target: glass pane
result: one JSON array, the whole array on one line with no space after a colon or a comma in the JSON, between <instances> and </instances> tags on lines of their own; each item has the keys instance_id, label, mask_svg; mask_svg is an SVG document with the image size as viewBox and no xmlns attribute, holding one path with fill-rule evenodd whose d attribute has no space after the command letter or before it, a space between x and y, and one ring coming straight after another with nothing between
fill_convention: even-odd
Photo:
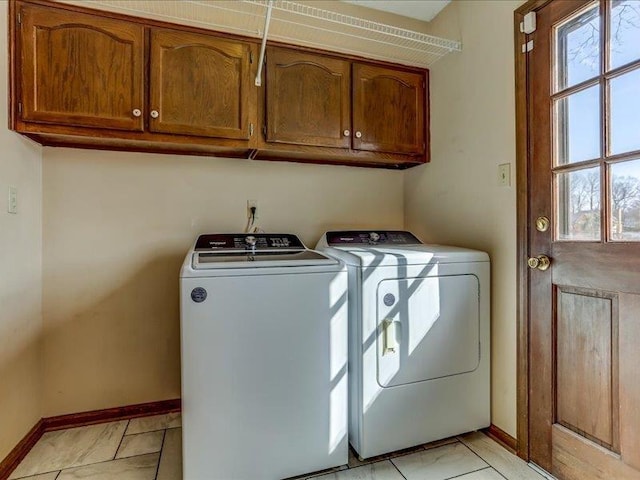
<instances>
[{"instance_id":1,"label":"glass pane","mask_svg":"<svg viewBox=\"0 0 640 480\"><path fill-rule=\"evenodd\" d=\"M633 241L640 241L640 160L635 160L611 165L610 167L611 185L610 199L611 211L611 216L610 223L612 240Z\"/></svg>"},{"instance_id":2,"label":"glass pane","mask_svg":"<svg viewBox=\"0 0 640 480\"><path fill-rule=\"evenodd\" d=\"M640 150L640 70L635 70L615 78L610 81L611 114L610 142L610 153L615 154L627 152L635 150Z\"/></svg>"},{"instance_id":3,"label":"glass pane","mask_svg":"<svg viewBox=\"0 0 640 480\"><path fill-rule=\"evenodd\" d=\"M559 240L589 241L600 240L600 171L598 167L564 173L557 174L557 185L558 199L557 203L558 235Z\"/></svg>"},{"instance_id":4,"label":"glass pane","mask_svg":"<svg viewBox=\"0 0 640 480\"><path fill-rule=\"evenodd\" d=\"M556 30L556 42L557 68L556 91L564 89L594 77L600 74L600 28L599 5L595 4L586 11L562 24Z\"/></svg>"},{"instance_id":5,"label":"glass pane","mask_svg":"<svg viewBox=\"0 0 640 480\"><path fill-rule=\"evenodd\" d=\"M556 101L556 132L558 145L557 158L557 164L562 165L587 160L600 158L600 89L599 84L586 89L563 98Z\"/></svg>"},{"instance_id":6,"label":"glass pane","mask_svg":"<svg viewBox=\"0 0 640 480\"><path fill-rule=\"evenodd\" d=\"M612 3L611 22L610 57L611 68L615 68L636 60L640 58L640 2L637 0L614 0Z\"/></svg>"}]
</instances>

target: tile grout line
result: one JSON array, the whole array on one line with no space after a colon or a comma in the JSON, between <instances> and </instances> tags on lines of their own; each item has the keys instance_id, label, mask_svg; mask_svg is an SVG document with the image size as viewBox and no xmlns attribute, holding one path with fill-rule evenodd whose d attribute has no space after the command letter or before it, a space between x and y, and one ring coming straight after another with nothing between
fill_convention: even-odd
<instances>
[{"instance_id":1,"label":"tile grout line","mask_svg":"<svg viewBox=\"0 0 640 480\"><path fill-rule=\"evenodd\" d=\"M482 460L488 466L494 468L494 470L498 471L489 461L484 458L465 443L461 441L459 442L463 445L476 456Z\"/></svg>"},{"instance_id":2,"label":"tile grout line","mask_svg":"<svg viewBox=\"0 0 640 480\"><path fill-rule=\"evenodd\" d=\"M502 476L499 472L496 471L493 467L489 466L474 470L454 476L455 477L446 477L448 478L443 480L454 480L462 477L466 475L469 475L473 473L480 472L486 470L493 470L495 471Z\"/></svg>"},{"instance_id":3,"label":"tile grout line","mask_svg":"<svg viewBox=\"0 0 640 480\"><path fill-rule=\"evenodd\" d=\"M111 459L94 462L73 466L64 467L59 470L53 470L45 472L37 473L23 477L19 477L13 480L28 480L34 476L45 475L53 473L57 471L58 475L55 477L56 479L60 476L63 471L67 470L78 469L80 468L108 463L120 460L125 460L144 456L153 455L160 452L150 452L152 453L147 453L123 458L119 459Z\"/></svg>"},{"instance_id":4,"label":"tile grout line","mask_svg":"<svg viewBox=\"0 0 640 480\"><path fill-rule=\"evenodd\" d=\"M117 456L121 446L122 446L123 440L126 435L126 432L129 426L130 420L131 419L129 419L123 431L120 441L112 459L113 460L115 460Z\"/></svg>"},{"instance_id":5,"label":"tile grout line","mask_svg":"<svg viewBox=\"0 0 640 480\"><path fill-rule=\"evenodd\" d=\"M390 461L390 462L393 466L398 472L402 477L403 479L407 480L407 476L406 478L403 473L400 470L398 466L394 463L392 458L388 460Z\"/></svg>"},{"instance_id":6,"label":"tile grout line","mask_svg":"<svg viewBox=\"0 0 640 480\"><path fill-rule=\"evenodd\" d=\"M160 452L158 459L158 463L156 469L154 480L157 480L159 473L159 469L164 451L167 430L166 428L163 432L163 436L161 445Z\"/></svg>"},{"instance_id":7,"label":"tile grout line","mask_svg":"<svg viewBox=\"0 0 640 480\"><path fill-rule=\"evenodd\" d=\"M501 476L506 479L509 480L509 477L501 472L500 469L483 457L469 446L464 441L460 440L462 444L466 447L486 463ZM493 442L488 436L487 439ZM502 447L500 446L500 448L504 448Z\"/></svg>"}]
</instances>

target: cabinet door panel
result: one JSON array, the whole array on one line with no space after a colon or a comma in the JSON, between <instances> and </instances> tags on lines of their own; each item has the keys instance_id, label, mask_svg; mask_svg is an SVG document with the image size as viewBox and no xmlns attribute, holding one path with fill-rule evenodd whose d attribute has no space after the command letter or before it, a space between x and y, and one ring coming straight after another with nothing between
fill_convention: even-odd
<instances>
[{"instance_id":1,"label":"cabinet door panel","mask_svg":"<svg viewBox=\"0 0 640 480\"><path fill-rule=\"evenodd\" d=\"M76 126L143 131L143 115L134 115L134 109L143 109L144 87L144 27L131 23L95 16L37 6L23 6L21 10L22 20L20 35L22 51L22 95L23 108L22 117L24 121L60 124Z\"/></svg>"},{"instance_id":2,"label":"cabinet door panel","mask_svg":"<svg viewBox=\"0 0 640 480\"><path fill-rule=\"evenodd\" d=\"M251 83L250 54L253 48L252 44L185 32L155 29L151 35L150 94L151 109L158 112L157 118L150 118L150 130L157 132L235 139L249 139L250 108L255 109L255 88Z\"/></svg>"},{"instance_id":3,"label":"cabinet door panel","mask_svg":"<svg viewBox=\"0 0 640 480\"><path fill-rule=\"evenodd\" d=\"M421 154L425 152L426 129L425 124L425 92L426 86L424 74L407 72L369 65L353 64L353 128L354 132L353 149L394 153Z\"/></svg>"},{"instance_id":4,"label":"cabinet door panel","mask_svg":"<svg viewBox=\"0 0 640 480\"><path fill-rule=\"evenodd\" d=\"M278 48L269 48L267 52L266 88L267 96L267 130L266 141L273 142L305 145L350 148L350 134L345 135L345 130L350 130L350 62L327 57Z\"/></svg>"}]
</instances>

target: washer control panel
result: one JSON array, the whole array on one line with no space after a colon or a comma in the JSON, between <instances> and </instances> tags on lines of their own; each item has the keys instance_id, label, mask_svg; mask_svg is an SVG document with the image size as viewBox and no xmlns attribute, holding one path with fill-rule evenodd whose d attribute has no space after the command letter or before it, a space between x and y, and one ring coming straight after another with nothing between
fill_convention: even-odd
<instances>
[{"instance_id":1,"label":"washer control panel","mask_svg":"<svg viewBox=\"0 0 640 480\"><path fill-rule=\"evenodd\" d=\"M195 249L197 251L217 251L260 250L304 250L305 247L298 237L291 234L276 234L251 233L247 234L207 234L199 236Z\"/></svg>"},{"instance_id":2,"label":"washer control panel","mask_svg":"<svg viewBox=\"0 0 640 480\"><path fill-rule=\"evenodd\" d=\"M363 231L337 231L327 232L326 236L328 246L334 246L357 245L418 245L423 243L408 231Z\"/></svg>"}]
</instances>

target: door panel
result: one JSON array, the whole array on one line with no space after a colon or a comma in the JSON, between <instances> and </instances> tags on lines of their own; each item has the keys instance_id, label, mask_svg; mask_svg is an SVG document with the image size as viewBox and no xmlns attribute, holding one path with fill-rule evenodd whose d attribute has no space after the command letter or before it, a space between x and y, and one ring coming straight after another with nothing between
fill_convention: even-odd
<instances>
[{"instance_id":1,"label":"door panel","mask_svg":"<svg viewBox=\"0 0 640 480\"><path fill-rule=\"evenodd\" d=\"M169 133L235 139L250 139L250 120L253 116L255 101L248 99L256 94L256 88L251 86L250 63L250 53L254 47L248 43L177 31L153 29L151 34L150 85L150 111L149 127L151 131Z\"/></svg>"},{"instance_id":2,"label":"door panel","mask_svg":"<svg viewBox=\"0 0 640 480\"><path fill-rule=\"evenodd\" d=\"M426 92L426 80L424 75L369 65L353 64L353 149L395 153L420 154L425 153L425 144L426 128L425 124Z\"/></svg>"},{"instance_id":3,"label":"door panel","mask_svg":"<svg viewBox=\"0 0 640 480\"><path fill-rule=\"evenodd\" d=\"M617 410L613 407L617 393L613 391L617 372L617 298L613 296L594 291L564 287L559 287L557 291L556 324L556 412L557 422L613 450L617 450Z\"/></svg>"},{"instance_id":4,"label":"door panel","mask_svg":"<svg viewBox=\"0 0 640 480\"><path fill-rule=\"evenodd\" d=\"M22 98L23 106L22 119L26 121L101 128L142 131L143 127L142 113L144 93L144 30L142 26L127 22L38 6L21 6L22 24L20 38L23 55L22 60L23 87Z\"/></svg>"},{"instance_id":5,"label":"door panel","mask_svg":"<svg viewBox=\"0 0 640 480\"><path fill-rule=\"evenodd\" d=\"M528 105L530 114L528 191L529 253L532 258L542 254L552 258L549 270L538 269L534 261L529 272L529 459L562 479L640 479L640 377L637 366L640 360L640 227L640 154L637 150L637 109L620 106L635 104L637 85L632 80L640 71L636 45L640 38L640 27L633 21L640 12L639 2L553 0L537 11L537 31L531 36L535 43L527 62L529 82ZM551 228L541 231L534 228L541 215L550 218ZM616 58L630 59L622 68ZM616 54L607 49L616 43Z\"/></svg>"},{"instance_id":6,"label":"door panel","mask_svg":"<svg viewBox=\"0 0 640 480\"><path fill-rule=\"evenodd\" d=\"M267 49L266 62L267 141L293 144L349 148L351 136L350 127L350 62L329 57L304 53L285 49L271 47Z\"/></svg>"}]
</instances>

